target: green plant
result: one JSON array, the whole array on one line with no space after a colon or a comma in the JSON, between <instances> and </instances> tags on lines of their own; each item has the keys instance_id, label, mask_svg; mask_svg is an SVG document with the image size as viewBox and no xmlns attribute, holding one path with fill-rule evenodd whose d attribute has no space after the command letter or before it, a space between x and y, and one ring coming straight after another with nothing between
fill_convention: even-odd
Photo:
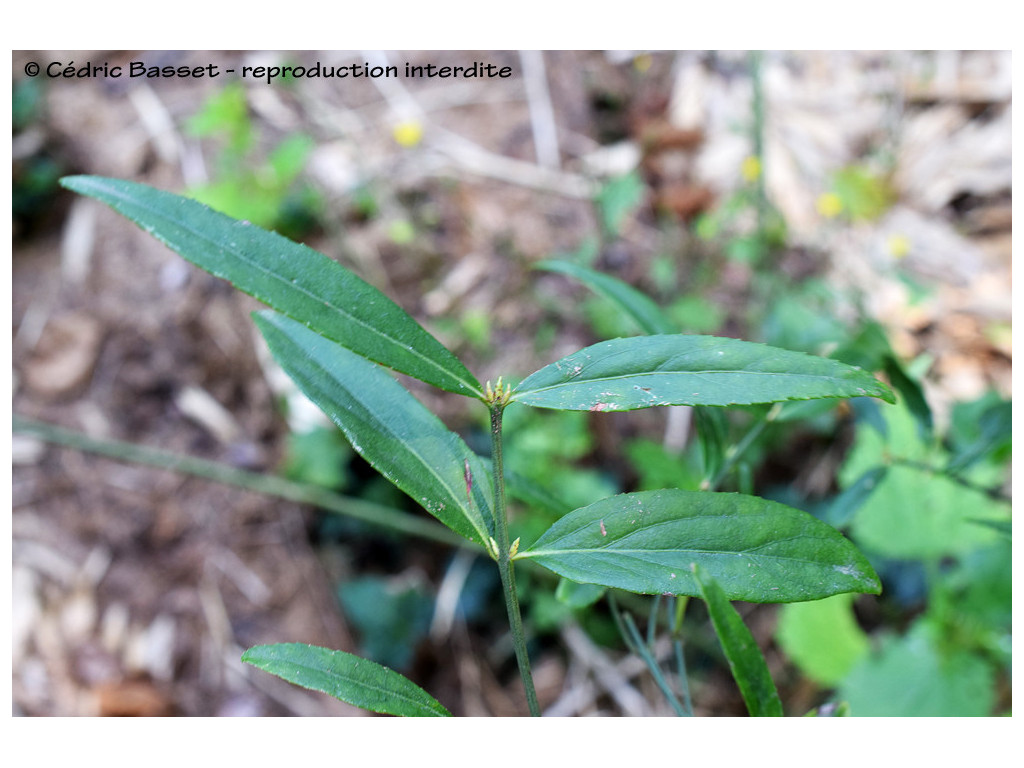
<instances>
[{"instance_id":1,"label":"green plant","mask_svg":"<svg viewBox=\"0 0 1024 768\"><path fill-rule=\"evenodd\" d=\"M868 557L886 584L886 598L855 601L851 593L782 606L776 641L791 662L831 700L821 710L866 715L982 715L1006 711L1010 661L1010 515L1008 494L1001 486L1009 472L1011 405L992 395L954 408L952 426L941 439L920 382L928 356L903 366L881 327L872 321L844 322L836 304L855 311L861 302L813 277L796 281L773 267L773 257L787 257L786 225L767 199L763 169L764 110L757 53L750 56L754 100L751 133L753 153L743 164L744 185L695 222L694 233L730 261L743 263L750 273L750 295L740 319L758 339L778 347L822 354L871 371L883 371L902 402L898 409L883 409L867 398L852 399L842 415L824 401L790 404L761 413L735 408L729 420L720 409L698 408L693 412L694 438L683 450L642 438L624 446L643 490L670 485L688 489L730 487L753 491L753 479L775 455L789 453L803 439L825 439L834 450L836 433L854 434L855 441L836 478L840 492L826 499L803 497L792 485L760 488L761 494L802 508L846 533ZM687 284L688 295L673 299L662 291L663 308L616 278L592 270L597 250L583 246L575 253L537 268L564 274L589 287L598 297L583 303L593 331L600 336L689 331L713 333L723 320L722 309L706 299L706 285ZM895 201L887 165L863 162L836 171L818 205L821 215L849 223L865 223L879 219ZM644 641L626 610L614 609L623 640L645 663L669 702L680 711L680 690L669 685L668 666L650 654L657 625L657 599L649 610L648 639ZM608 201L628 186L608 184L596 200L607 237L619 234L607 224ZM929 289L897 268L893 273L919 297ZM668 636L677 638L678 622L669 615ZM718 263L713 252L700 266ZM685 685L685 671L676 676Z\"/></svg>"},{"instance_id":2,"label":"green plant","mask_svg":"<svg viewBox=\"0 0 1024 768\"><path fill-rule=\"evenodd\" d=\"M957 404L944 440L937 435L931 410L915 372L927 358L904 367L877 322L863 322L851 332L812 306L820 287L811 285L791 296L782 296L764 324L768 339L806 350L834 343L832 357L868 370L883 370L901 397L900 407L882 410L870 399L852 400L856 439L839 472L840 492L828 501L808 505L823 521L848 532L892 589L881 607L894 617L924 607L903 631L893 631L897 621L887 620L874 645L855 617L853 594L845 593L819 601L788 604L782 607L776 641L806 677L834 693L849 713L860 715L989 715L998 702L1001 679L1008 679L1010 664L1010 509L1001 485L1007 475L1012 440L1010 403L991 393L974 402ZM714 477L727 455L754 454L758 440L731 444L721 412L703 408L696 413L697 441L686 456L668 456L661 446L641 443L629 446L648 476L656 476L659 483L695 487L692 456L699 453ZM653 325L642 319L655 310L641 297L608 288L615 279L580 267L557 269L604 293L642 328ZM835 433L835 423L820 401L788 405L771 419L791 434L797 423L813 431L821 421L827 433ZM656 679L664 673L655 662L645 658ZM747 435L755 435L765 421L758 421Z\"/></svg>"},{"instance_id":3,"label":"green plant","mask_svg":"<svg viewBox=\"0 0 1024 768\"><path fill-rule=\"evenodd\" d=\"M843 490L824 511L825 519L849 531L890 586L888 611L912 607L915 613L906 628L885 627L873 647L856 623L849 594L817 603L783 607L777 640L806 676L848 702L854 714L881 716L982 716L992 714L999 697L999 678L1010 678L1011 576L1010 508L999 486L1007 468L1010 440L1010 404L990 395L974 403L957 405L945 444L936 439L919 403L917 414L908 405L886 410L876 425L861 430L838 476Z\"/></svg>"},{"instance_id":4,"label":"green plant","mask_svg":"<svg viewBox=\"0 0 1024 768\"><path fill-rule=\"evenodd\" d=\"M298 236L310 229L321 202L313 189L296 184L313 148L313 140L307 135L296 133L286 136L261 159L256 150L258 132L250 117L244 88L235 83L215 92L187 123L187 130L194 136L214 140L219 144L212 181L189 189L189 196L235 218L247 220L259 226L271 228L291 236Z\"/></svg>"},{"instance_id":5,"label":"green plant","mask_svg":"<svg viewBox=\"0 0 1024 768\"><path fill-rule=\"evenodd\" d=\"M879 398L893 403L891 390L865 371L836 361L727 338L667 334L617 339L595 344L539 369L514 386L502 380L481 385L465 365L385 295L323 255L244 221L237 221L193 201L132 182L79 175L63 179L63 186L106 203L192 262L278 310L255 313L255 320L275 358L301 389L340 427L358 454L457 535L483 550L497 565L517 659L531 714L539 714L517 594L515 564L541 566L573 582L643 594L700 597L706 601L720 642L752 714L781 714L781 705L757 646L729 601L786 602L813 600L850 592L879 593L881 583L865 557L835 529L799 510L750 495L669 489L620 494L565 513L534 541L510 540L505 497L514 484L504 465L503 414L511 405L596 413L675 405L717 407L825 398ZM398 715L446 715L448 710L416 685L392 670L348 654L298 644L249 648L242 659L286 679L374 711ZM488 409L491 458L479 457L380 366L480 402Z\"/></svg>"}]
</instances>

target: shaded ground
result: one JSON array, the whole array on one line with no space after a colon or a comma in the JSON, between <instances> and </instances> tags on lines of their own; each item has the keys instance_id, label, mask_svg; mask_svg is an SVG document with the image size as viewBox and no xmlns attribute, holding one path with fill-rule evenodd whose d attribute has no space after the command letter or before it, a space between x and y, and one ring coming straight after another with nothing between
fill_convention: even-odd
<instances>
[{"instance_id":1,"label":"shaded ground","mask_svg":"<svg viewBox=\"0 0 1024 768\"><path fill-rule=\"evenodd\" d=\"M749 120L750 83L741 57L692 53L620 59L603 53L546 53L546 74L488 81L306 80L281 88L246 82L247 106L265 148L298 129L316 141L305 174L324 199L326 225L302 238L380 287L454 348L481 380L528 371L597 339L579 306L586 293L563 278L530 273L538 260L576 250L600 229L590 198L607 175L627 171L643 156L646 200L599 253L595 264L652 294L665 291L650 277L656 255L673 253L681 286L708 254L684 226L742 184L739 169L752 147L740 127ZM366 568L439 585L449 566L449 552L433 545L403 546L362 534L355 546L316 545L322 530L315 510L198 479L16 437L14 453L15 710L26 715L113 714L361 714L349 707L245 668L237 658L249 644L295 640L358 652L353 633L334 596L336 581ZM815 274L861 290L902 356L933 355L927 390L937 405L980 395L990 385L1008 394L1010 227L1008 55L967 54L926 80L911 57L831 54L766 58L766 184L789 224L792 246L781 263L794 282ZM128 441L263 472L280 466L288 428L248 315L258 304L193 267L101 206L59 192L16 221L13 267L14 412L100 437ZM48 156L67 172L97 173L179 190L216 173L217 144L189 136L182 126L222 84L214 81L46 80L39 115L15 139L15 181L35 157ZM667 714L642 667L569 626L538 644L534 665L542 702L565 714ZM523 713L508 651L497 634L456 622L448 633L422 642L411 674L458 715ZM834 227L815 207L829 172L859 158L867 143L894 152L897 201L881 219L855 227ZM15 73L29 60L147 61L189 65L274 62L275 54L31 52L15 54ZM737 333L754 275L741 264L721 261L712 296L725 311L724 332ZM699 672L698 714L739 714L744 709L724 670ZM662 430L647 414L602 424L590 466L613 465L623 434ZM443 64L482 60L524 71L517 53L469 53L391 54L391 60ZM920 244L900 261L902 269L938 287L927 302L916 303L894 270L893 236ZM794 711L817 703L769 648L769 662ZM479 418L448 398L420 392L451 427L472 432ZM756 636L771 638L772 609L747 607ZM424 127L422 139L401 147L392 129L407 122ZM303 53L298 61L358 62L352 55ZM484 343L467 330L466 317L489 320ZM551 123L544 119L544 94L526 87L543 81L550 91ZM374 200L372 216L358 202L366 193Z\"/></svg>"}]
</instances>

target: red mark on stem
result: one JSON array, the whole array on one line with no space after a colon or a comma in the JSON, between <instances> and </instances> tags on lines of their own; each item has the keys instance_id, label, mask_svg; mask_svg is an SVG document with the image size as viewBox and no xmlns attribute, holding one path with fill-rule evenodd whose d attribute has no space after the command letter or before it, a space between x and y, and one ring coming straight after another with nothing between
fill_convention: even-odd
<instances>
[{"instance_id":1,"label":"red mark on stem","mask_svg":"<svg viewBox=\"0 0 1024 768\"><path fill-rule=\"evenodd\" d=\"M464 460L465 469L464 470L464 475L466 487L467 500L471 500L472 494L472 475L469 464L468 459Z\"/></svg>"}]
</instances>

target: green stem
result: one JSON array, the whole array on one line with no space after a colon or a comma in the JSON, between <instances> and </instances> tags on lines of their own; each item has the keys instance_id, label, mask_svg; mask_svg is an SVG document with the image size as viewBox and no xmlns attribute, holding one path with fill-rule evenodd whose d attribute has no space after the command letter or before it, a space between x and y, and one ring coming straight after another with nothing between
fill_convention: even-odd
<instances>
[{"instance_id":1,"label":"green stem","mask_svg":"<svg viewBox=\"0 0 1024 768\"><path fill-rule=\"evenodd\" d=\"M39 421L13 416L13 432L34 436L44 441L104 456L118 461L151 466L206 479L274 497L311 505L373 525L449 545L478 548L471 543L438 524L382 505L336 494L321 488L297 483L269 474L258 474L216 462L116 440L92 438L84 434Z\"/></svg>"},{"instance_id":2,"label":"green stem","mask_svg":"<svg viewBox=\"0 0 1024 768\"><path fill-rule=\"evenodd\" d=\"M752 443L757 439L768 425L778 419L783 403L775 403L763 419L757 421L736 445L732 446L727 452L724 462L714 478L702 484L702 490L715 490L725 478Z\"/></svg>"},{"instance_id":3,"label":"green stem","mask_svg":"<svg viewBox=\"0 0 1024 768\"><path fill-rule=\"evenodd\" d=\"M902 466L914 469L925 473L944 476L953 482L963 487L987 496L996 501L1009 502L1013 500L1006 495L1000 487L984 486L942 467L935 466L928 463L898 456L890 456L888 463L893 466Z\"/></svg>"},{"instance_id":4,"label":"green stem","mask_svg":"<svg viewBox=\"0 0 1024 768\"><path fill-rule=\"evenodd\" d=\"M670 629L670 634L674 637L678 637L681 633L683 617L689 601L689 596L683 595L676 598L674 604L674 614L672 623Z\"/></svg>"},{"instance_id":5,"label":"green stem","mask_svg":"<svg viewBox=\"0 0 1024 768\"><path fill-rule=\"evenodd\" d=\"M502 416L505 404L498 402L489 402L491 428L494 487L494 522L498 555L497 561L517 660L531 717L541 715L536 695L518 600L513 562L511 557L506 508L502 445Z\"/></svg>"},{"instance_id":6,"label":"green stem","mask_svg":"<svg viewBox=\"0 0 1024 768\"><path fill-rule=\"evenodd\" d=\"M671 617L670 628L670 634L675 658L677 675L679 680L683 698L682 704L686 712L692 715L693 710L689 687L688 676L685 662L681 630L683 618L689 600L689 596L679 596L674 599L674 609L669 612L675 614Z\"/></svg>"},{"instance_id":7,"label":"green stem","mask_svg":"<svg viewBox=\"0 0 1024 768\"><path fill-rule=\"evenodd\" d=\"M693 712L691 696L689 688L688 678L684 656L683 645L681 639L676 639L672 641L676 664L677 672L677 676L680 682L683 698L681 705L687 716L692 716Z\"/></svg>"},{"instance_id":8,"label":"green stem","mask_svg":"<svg viewBox=\"0 0 1024 768\"><path fill-rule=\"evenodd\" d=\"M679 701L650 648L644 641L632 617L628 614L620 611L613 595L609 593L608 597L611 610L617 627L629 650L641 658L644 662L666 700L678 716L693 716L691 712ZM653 638L648 638L648 642L653 646Z\"/></svg>"},{"instance_id":9,"label":"green stem","mask_svg":"<svg viewBox=\"0 0 1024 768\"><path fill-rule=\"evenodd\" d=\"M752 84L752 103L753 121L752 132L753 152L759 163L760 171L755 181L757 225L757 235L761 247L765 247L765 236L768 208L768 203L765 179L764 154L764 136L765 118L762 75L761 70L762 53L758 51L751 51L749 57L748 62Z\"/></svg>"}]
</instances>

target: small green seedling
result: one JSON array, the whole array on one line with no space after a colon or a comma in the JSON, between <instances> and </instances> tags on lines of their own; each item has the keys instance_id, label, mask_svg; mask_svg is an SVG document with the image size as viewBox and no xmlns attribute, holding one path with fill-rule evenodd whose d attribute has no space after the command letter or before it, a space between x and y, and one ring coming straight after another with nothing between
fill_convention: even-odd
<instances>
[{"instance_id":1,"label":"small green seedling","mask_svg":"<svg viewBox=\"0 0 1024 768\"><path fill-rule=\"evenodd\" d=\"M707 602L711 619L752 714L781 714L782 708L761 654L729 601L788 602L815 600L842 593L879 593L880 581L865 557L835 529L804 512L750 495L670 489L616 495L567 513L530 545L509 541L501 416L510 405L578 411L609 412L673 405L730 406L825 398L877 397L893 403L891 390L866 372L840 362L728 338L665 333L600 342L547 365L513 386L502 379L482 386L462 362L384 294L322 254L243 221L234 220L192 200L135 183L88 176L64 178L64 187L103 201L197 265L276 309L255 314L255 320L275 358L301 389L342 429L356 452L445 526L484 550L499 570L515 651L531 715L540 715L517 596L514 565L528 560L574 582L647 594L699 597ZM242 660L290 681L376 712L397 715L448 715L445 707L397 672L348 654L295 643L249 648ZM490 415L491 457L479 457L384 369L389 368L442 389L480 401Z\"/></svg>"}]
</instances>

